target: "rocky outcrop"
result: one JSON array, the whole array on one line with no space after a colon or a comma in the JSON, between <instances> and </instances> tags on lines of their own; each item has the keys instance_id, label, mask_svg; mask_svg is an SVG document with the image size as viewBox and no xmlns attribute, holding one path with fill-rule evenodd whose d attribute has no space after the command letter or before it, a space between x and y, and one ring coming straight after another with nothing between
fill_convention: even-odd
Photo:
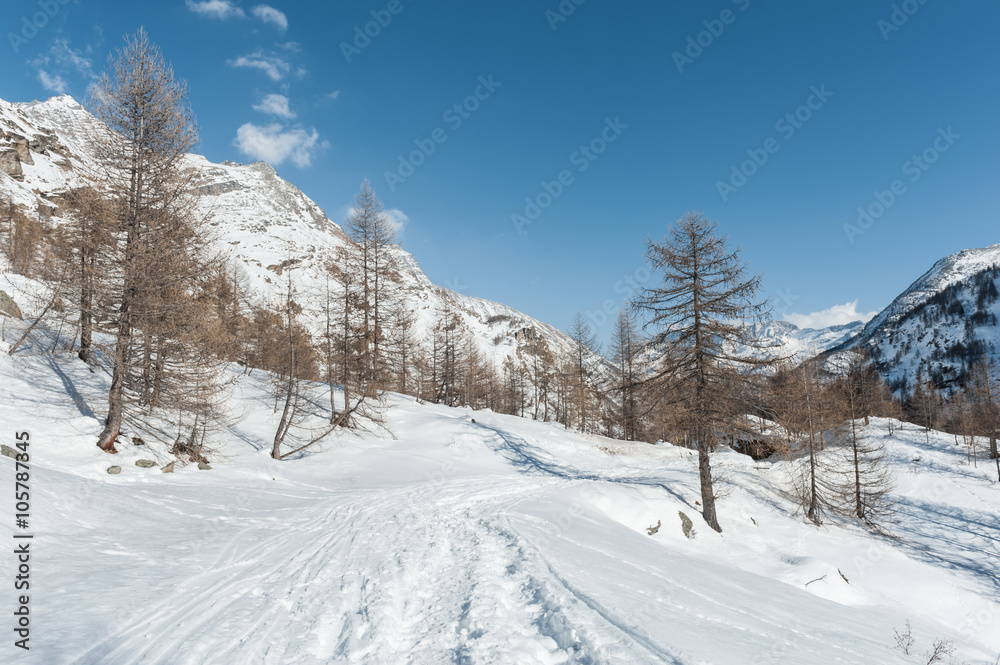
<instances>
[{"instance_id":1,"label":"rocky outcrop","mask_svg":"<svg viewBox=\"0 0 1000 665\"><path fill-rule=\"evenodd\" d=\"M17 150L7 149L5 150L0 150L0 172L4 173L16 180L23 181L23 171Z\"/></svg>"},{"instance_id":2,"label":"rocky outcrop","mask_svg":"<svg viewBox=\"0 0 1000 665\"><path fill-rule=\"evenodd\" d=\"M65 156L68 154L67 148L59 142L58 137L53 133L48 134L42 134L34 136L28 143L29 150L35 153L49 155L47 154L56 153Z\"/></svg>"}]
</instances>

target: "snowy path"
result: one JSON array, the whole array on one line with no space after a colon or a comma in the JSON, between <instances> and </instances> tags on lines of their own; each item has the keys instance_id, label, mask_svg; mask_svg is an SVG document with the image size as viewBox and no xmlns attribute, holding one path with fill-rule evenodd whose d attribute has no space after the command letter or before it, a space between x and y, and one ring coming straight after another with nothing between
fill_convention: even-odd
<instances>
[{"instance_id":1,"label":"snowy path","mask_svg":"<svg viewBox=\"0 0 1000 665\"><path fill-rule=\"evenodd\" d=\"M97 420L89 407L104 381L71 363L23 363L0 367L7 428L19 428L22 413L33 412L33 525L38 527L32 651L0 662L33 665L748 665L904 665L914 662L893 649L893 631L911 619L921 652L935 639L952 639L969 665L991 665L1000 647L1000 608L996 600L1000 488L969 468L947 437L927 443L913 431L893 442L903 509L895 542L847 525L816 528L805 523L780 489L786 475L779 465L759 471L748 458L720 450L715 460L720 477L722 536L698 520L697 460L686 449L615 442L517 418L424 404L396 396L389 418L397 438L378 435L347 436L298 459L275 462L258 445L273 430L271 402L255 377L246 378L236 398L248 414L209 473L188 465L169 475L135 467L137 458L169 459L165 449L125 445L113 459L92 446ZM680 532L679 510L694 518L697 535L690 541ZM118 476L105 473L111 462L124 468ZM916 455L925 460L918 474L911 461ZM663 523L651 538L646 527Z\"/></svg>"},{"instance_id":2,"label":"snowy path","mask_svg":"<svg viewBox=\"0 0 1000 665\"><path fill-rule=\"evenodd\" d=\"M645 647L581 602L568 602L574 595L511 527L506 514L529 496L545 492L537 480L486 482L482 479L464 479L439 485L421 485L380 492L365 491L317 502L311 496L295 518L277 526L269 519L243 530L219 552L210 568L179 585L168 597L78 658L75 664L300 663L608 663L597 642L631 642L631 659L615 661L643 663L674 662L663 649ZM596 626L602 635L590 635L576 626Z\"/></svg>"}]
</instances>

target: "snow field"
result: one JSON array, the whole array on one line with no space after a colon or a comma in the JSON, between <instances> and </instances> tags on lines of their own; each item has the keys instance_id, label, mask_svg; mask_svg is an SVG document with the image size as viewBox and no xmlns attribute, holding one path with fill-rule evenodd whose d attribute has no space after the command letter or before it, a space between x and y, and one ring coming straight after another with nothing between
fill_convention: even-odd
<instances>
[{"instance_id":1,"label":"snow field","mask_svg":"<svg viewBox=\"0 0 1000 665\"><path fill-rule=\"evenodd\" d=\"M696 458L685 448L616 442L514 417L420 403L409 397L389 396L388 429L343 435L300 457L276 463L266 455L276 416L261 372L238 376L230 408L246 417L219 441L211 472L183 465L173 475L133 465L141 457L168 462L165 445L125 446L117 457L103 454L94 446L107 378L68 355L50 356L28 349L0 359L3 432L32 431L34 561L32 651L8 661L12 646L2 645L3 662L88 665L187 664L458 663L892 664L918 662L893 649L893 632L910 619L921 653L936 639L952 639L961 648L956 656L974 665L990 663L1000 651L1000 613L997 606L1000 494L986 467L972 468L947 434L925 435L912 424L886 442L897 476L898 519L888 526L895 538L878 537L849 524L808 525L786 493L792 472L788 462L760 463L725 449L716 454L723 534L716 534L699 520ZM12 535L11 503L1 501L0 538ZM681 532L678 510L693 518L696 535L689 541ZM865 435L886 438L885 422L874 420ZM0 483L10 484L12 465L0 457ZM105 473L112 463L124 467L120 476Z\"/></svg>"}]
</instances>

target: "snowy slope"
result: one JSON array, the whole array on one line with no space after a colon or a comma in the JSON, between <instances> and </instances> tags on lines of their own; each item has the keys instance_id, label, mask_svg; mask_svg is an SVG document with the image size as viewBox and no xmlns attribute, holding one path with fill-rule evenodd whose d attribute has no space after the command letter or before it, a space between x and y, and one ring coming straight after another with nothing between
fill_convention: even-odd
<instances>
[{"instance_id":1,"label":"snowy slope","mask_svg":"<svg viewBox=\"0 0 1000 665\"><path fill-rule=\"evenodd\" d=\"M931 378L940 386L963 381L969 363L984 355L1000 361L1000 328L997 324L1000 304L995 295L1000 287L1000 243L986 248L965 250L940 260L864 327L860 334L841 347L867 349L892 386L897 389L911 389L919 371L926 378Z\"/></svg>"},{"instance_id":2,"label":"snowy slope","mask_svg":"<svg viewBox=\"0 0 1000 665\"><path fill-rule=\"evenodd\" d=\"M272 167L263 162L245 165L231 162L215 164L198 155L190 155L187 165L197 173L197 203L199 211L208 221L215 245L242 268L259 302L276 301L285 287L284 272L292 269L299 302L314 319L318 328L325 295L324 269L338 249L354 247L339 224L329 219L325 212L295 186L279 177ZM93 167L89 138L99 131L98 121L73 99L65 95L40 102L17 104L0 101L0 165L17 163L18 179L0 172L0 191L30 211L43 210L59 218L58 202L51 200L56 194L85 184L84 174ZM433 284L421 270L414 256L396 247L401 289L405 296L406 306L417 314L416 336L421 339L444 311L457 311L466 329L472 332L481 352L498 366L516 352L515 334L525 328L535 328L554 351L571 349L572 341L559 330L504 305L458 293ZM3 153L18 154L21 159L3 161ZM595 355L593 363L602 363Z\"/></svg>"},{"instance_id":3,"label":"snowy slope","mask_svg":"<svg viewBox=\"0 0 1000 665\"><path fill-rule=\"evenodd\" d=\"M94 447L109 378L69 356L35 353L48 344L32 344L9 358L0 344L0 427L6 433L30 429L33 552L31 652L15 652L9 642L0 646L0 662L58 665L125 665L512 664L896 664L917 663L934 639L950 639L959 646L955 662L984 665L1000 654L1000 486L988 479L992 468L973 468L949 435L925 436L911 425L891 439L878 419L863 433L885 439L897 480L900 511L889 540L848 525L809 526L786 495L795 464L774 460L761 466L734 452L719 452L721 536L704 526L698 516L697 460L687 449L617 442L519 418L426 404L392 395L386 430L341 435L309 454L277 463L266 455L277 417L262 373L238 374L230 409L245 417L220 439L210 472L183 465L172 475L134 465L142 457L164 464L172 458L158 445L126 445L113 457ZM910 620L918 644L910 658L894 649L893 633ZM0 538L14 534L12 501L0 499ZM0 484L13 486L13 462L0 456ZM695 538L682 536L678 510L695 519ZM112 463L123 467L119 476L105 473Z\"/></svg>"},{"instance_id":4,"label":"snowy slope","mask_svg":"<svg viewBox=\"0 0 1000 665\"><path fill-rule=\"evenodd\" d=\"M912 284L885 309L873 318L865 327L862 337L870 337L874 331L898 321L910 311L950 285L960 282L981 271L1000 264L1000 243L985 248L964 250L937 261L934 266Z\"/></svg>"}]
</instances>

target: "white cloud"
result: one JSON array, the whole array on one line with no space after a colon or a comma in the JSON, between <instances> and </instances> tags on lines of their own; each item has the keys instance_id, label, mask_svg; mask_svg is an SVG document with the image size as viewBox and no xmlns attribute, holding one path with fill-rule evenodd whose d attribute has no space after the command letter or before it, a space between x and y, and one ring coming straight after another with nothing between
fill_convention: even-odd
<instances>
[{"instance_id":1,"label":"white cloud","mask_svg":"<svg viewBox=\"0 0 1000 665\"><path fill-rule=\"evenodd\" d=\"M397 243L399 242L405 230L406 225L409 220L408 216L399 209L390 209L385 211L391 227L397 239Z\"/></svg>"},{"instance_id":2,"label":"white cloud","mask_svg":"<svg viewBox=\"0 0 1000 665\"><path fill-rule=\"evenodd\" d=\"M219 19L227 19L233 17L245 17L243 9L228 0L205 0L200 2L193 0L186 0L186 4L188 9L201 16Z\"/></svg>"},{"instance_id":3,"label":"white cloud","mask_svg":"<svg viewBox=\"0 0 1000 665\"><path fill-rule=\"evenodd\" d=\"M841 325L857 321L867 322L879 313L877 311L862 313L857 311L858 300L841 305L836 305L826 310L805 314L784 314L782 319L804 329L820 329L836 325Z\"/></svg>"},{"instance_id":4,"label":"white cloud","mask_svg":"<svg viewBox=\"0 0 1000 665\"><path fill-rule=\"evenodd\" d=\"M256 111L289 119L293 119L297 116L289 107L289 99L283 95L277 94L269 94L263 98L260 104L252 107Z\"/></svg>"},{"instance_id":5,"label":"white cloud","mask_svg":"<svg viewBox=\"0 0 1000 665\"><path fill-rule=\"evenodd\" d=\"M326 97L332 100L337 100L341 92L340 90L336 90L327 94Z\"/></svg>"},{"instance_id":6,"label":"white cloud","mask_svg":"<svg viewBox=\"0 0 1000 665\"><path fill-rule=\"evenodd\" d=\"M90 59L83 54L91 52L89 45L86 49L73 49L67 39L56 39L48 51L43 53L33 60L29 61L29 65L36 69L38 79L45 90L59 94L68 93L69 87L65 74L75 72L85 79L96 79Z\"/></svg>"},{"instance_id":7,"label":"white cloud","mask_svg":"<svg viewBox=\"0 0 1000 665\"><path fill-rule=\"evenodd\" d=\"M229 61L230 66L240 68L248 68L257 69L263 72L274 81L279 81L289 74L291 66L287 61L274 55L266 54L260 51L245 56L241 56L235 60Z\"/></svg>"},{"instance_id":8,"label":"white cloud","mask_svg":"<svg viewBox=\"0 0 1000 665\"><path fill-rule=\"evenodd\" d=\"M68 84L60 75L52 75L43 69L38 69L38 79L45 90L61 95L66 93L68 89Z\"/></svg>"},{"instance_id":9,"label":"white cloud","mask_svg":"<svg viewBox=\"0 0 1000 665\"><path fill-rule=\"evenodd\" d=\"M283 31L287 30L288 26L287 16L279 10L267 5L257 5L252 10L253 15L265 23L271 23Z\"/></svg>"},{"instance_id":10,"label":"white cloud","mask_svg":"<svg viewBox=\"0 0 1000 665\"><path fill-rule=\"evenodd\" d=\"M84 56L84 52L91 52L89 47L85 50L75 50L70 47L67 39L56 39L51 48L50 52L54 60L58 65L76 70L82 76L89 78L95 78L92 68L92 64L90 59Z\"/></svg>"},{"instance_id":11,"label":"white cloud","mask_svg":"<svg viewBox=\"0 0 1000 665\"><path fill-rule=\"evenodd\" d=\"M311 166L313 156L317 150L329 147L325 141L321 142L318 132L314 129L309 132L301 128L287 128L278 122L265 126L260 126L247 122L238 129L234 145L243 153L255 159L266 161L273 166L277 166L290 159L295 165L304 168Z\"/></svg>"}]
</instances>

